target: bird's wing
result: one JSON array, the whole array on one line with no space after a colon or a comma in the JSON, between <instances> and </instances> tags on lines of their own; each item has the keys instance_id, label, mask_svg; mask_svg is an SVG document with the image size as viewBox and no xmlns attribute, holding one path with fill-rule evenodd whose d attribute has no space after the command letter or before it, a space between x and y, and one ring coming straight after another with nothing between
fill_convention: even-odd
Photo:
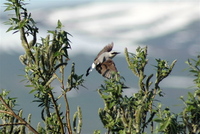
<instances>
[{"instance_id":1,"label":"bird's wing","mask_svg":"<svg viewBox=\"0 0 200 134\"><path fill-rule=\"evenodd\" d=\"M105 46L98 54L95 59L96 60L102 53L106 52L110 52L112 50L114 43L113 45L113 41L112 43Z\"/></svg>"},{"instance_id":2,"label":"bird's wing","mask_svg":"<svg viewBox=\"0 0 200 134\"><path fill-rule=\"evenodd\" d=\"M97 71L104 77L110 79L112 77L112 73L117 72L117 69L114 62L110 59L106 60L106 61L102 63L97 65L96 68Z\"/></svg>"}]
</instances>

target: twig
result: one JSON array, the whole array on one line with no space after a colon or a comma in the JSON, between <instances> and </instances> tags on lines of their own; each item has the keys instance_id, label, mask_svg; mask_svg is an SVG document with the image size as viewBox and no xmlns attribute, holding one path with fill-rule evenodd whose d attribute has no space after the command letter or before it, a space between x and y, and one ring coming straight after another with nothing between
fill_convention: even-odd
<instances>
[{"instance_id":1,"label":"twig","mask_svg":"<svg viewBox=\"0 0 200 134\"><path fill-rule=\"evenodd\" d=\"M66 93L65 92L64 97L66 105L66 118L68 133L71 134L72 134L72 130L70 120L70 112L69 103L68 102Z\"/></svg>"},{"instance_id":2,"label":"twig","mask_svg":"<svg viewBox=\"0 0 200 134\"><path fill-rule=\"evenodd\" d=\"M24 123L10 123L6 124L0 124L0 127L13 125L27 125Z\"/></svg>"},{"instance_id":3,"label":"twig","mask_svg":"<svg viewBox=\"0 0 200 134\"><path fill-rule=\"evenodd\" d=\"M58 120L59 123L61 128L61 133L64 134L63 122L62 121L60 117L60 115L57 104L53 95L52 91L50 91L51 99L52 97L52 102L53 102L56 113Z\"/></svg>"}]
</instances>

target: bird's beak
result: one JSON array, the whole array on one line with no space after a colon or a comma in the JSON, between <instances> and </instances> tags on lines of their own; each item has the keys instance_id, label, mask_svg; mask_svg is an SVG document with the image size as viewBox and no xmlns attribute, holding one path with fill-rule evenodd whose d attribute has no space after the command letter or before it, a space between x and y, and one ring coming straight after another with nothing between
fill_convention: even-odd
<instances>
[{"instance_id":1,"label":"bird's beak","mask_svg":"<svg viewBox=\"0 0 200 134\"><path fill-rule=\"evenodd\" d=\"M117 54L116 55L121 53L119 52L113 52L113 54Z\"/></svg>"}]
</instances>

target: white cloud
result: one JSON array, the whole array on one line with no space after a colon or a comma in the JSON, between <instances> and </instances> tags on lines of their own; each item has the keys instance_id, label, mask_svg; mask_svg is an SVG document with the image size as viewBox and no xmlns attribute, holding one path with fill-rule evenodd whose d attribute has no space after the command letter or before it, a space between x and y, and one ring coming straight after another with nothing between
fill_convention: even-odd
<instances>
[{"instance_id":1,"label":"white cloud","mask_svg":"<svg viewBox=\"0 0 200 134\"><path fill-rule=\"evenodd\" d=\"M76 54L81 53L90 54L94 53L95 54L105 45L113 41L116 45L115 49L120 50L127 46L129 47L134 46L135 49L137 45L142 45L135 42L145 39L163 35L177 30L184 27L191 22L198 19L199 11L199 6L194 2L137 2L96 2L97 3L92 3L80 5L74 7L70 7L66 8L65 7L57 8L49 10L49 12L44 14L44 12L41 8L38 10L31 10L34 12L32 14L39 23L41 22L48 27L56 26L57 20L60 19L63 23L65 25L64 29L70 32L73 36L72 40L73 46L73 50L72 54ZM20 45L19 35L12 35L12 33L5 33L7 27L1 24L2 29L1 36L2 39L0 44L2 49L0 51L10 51L8 50L20 51L22 50ZM46 34L45 30L41 28L40 30L39 37ZM194 50L191 47L190 53Z\"/></svg>"},{"instance_id":2,"label":"white cloud","mask_svg":"<svg viewBox=\"0 0 200 134\"><path fill-rule=\"evenodd\" d=\"M163 82L161 83L162 87L173 88L186 89L191 87L194 86L193 82L193 78L189 77L177 76L168 76L165 80L161 81Z\"/></svg>"}]
</instances>

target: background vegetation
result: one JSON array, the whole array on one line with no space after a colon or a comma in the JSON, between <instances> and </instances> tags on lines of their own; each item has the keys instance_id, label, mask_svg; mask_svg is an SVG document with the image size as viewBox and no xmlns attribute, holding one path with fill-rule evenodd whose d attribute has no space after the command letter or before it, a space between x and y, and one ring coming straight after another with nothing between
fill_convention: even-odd
<instances>
[{"instance_id":1,"label":"background vegetation","mask_svg":"<svg viewBox=\"0 0 200 134\"><path fill-rule=\"evenodd\" d=\"M31 113L27 118L23 117L23 108L19 110L15 109L17 98L9 97L9 92L3 89L0 98L0 116L2 121L0 131L2 133L74 133L81 134L82 122L82 112L80 107L77 107L77 112L73 113L73 118L70 118L70 107L68 102L67 93L72 90L79 89L79 86L83 86L84 81L83 74L76 74L75 69L75 62L71 66L71 72L69 76L65 78L65 69L68 64L69 59L68 50L71 46L68 36L72 36L67 32L62 30L63 24L59 21L57 22L57 26L55 30L49 30L46 37L41 38L41 42L38 42L37 35L39 30L31 15L25 7L23 0L8 0L5 11L11 11L15 14L5 24L10 25L9 31L19 32L21 43L24 49L24 54L19 57L21 63L25 66L24 71L24 81L27 81L28 85L25 85L33 90L29 91L35 97L34 102L38 103L38 106L41 110L41 120L36 128L31 125ZM185 105L181 113L173 113L168 107L163 108L161 103L154 98L157 96L164 97L162 89L159 85L171 72L176 62L176 59L169 65L167 61L160 59L156 59L157 64L154 66L156 70L156 74L145 75L145 70L148 63L147 54L148 47L138 47L135 54L129 52L127 48L124 49L125 58L130 69L137 78L138 76L138 92L129 97L123 95L122 92L130 89L124 88L124 81L123 77L118 77L114 79L105 80L98 92L105 104L104 108L99 108L98 113L101 120L108 133L133 134L138 133L138 134L150 132L152 133L183 134L189 133L194 134L200 133L200 56L197 56L197 59L190 59L186 62L189 66L188 70L195 76L194 82L196 85L196 91L193 93L188 93L188 98L180 97ZM54 81L58 81L62 90L61 96L57 97L54 95L52 83ZM63 110L57 100L65 101L65 109ZM95 134L102 133L98 130L94 130Z\"/></svg>"}]
</instances>

